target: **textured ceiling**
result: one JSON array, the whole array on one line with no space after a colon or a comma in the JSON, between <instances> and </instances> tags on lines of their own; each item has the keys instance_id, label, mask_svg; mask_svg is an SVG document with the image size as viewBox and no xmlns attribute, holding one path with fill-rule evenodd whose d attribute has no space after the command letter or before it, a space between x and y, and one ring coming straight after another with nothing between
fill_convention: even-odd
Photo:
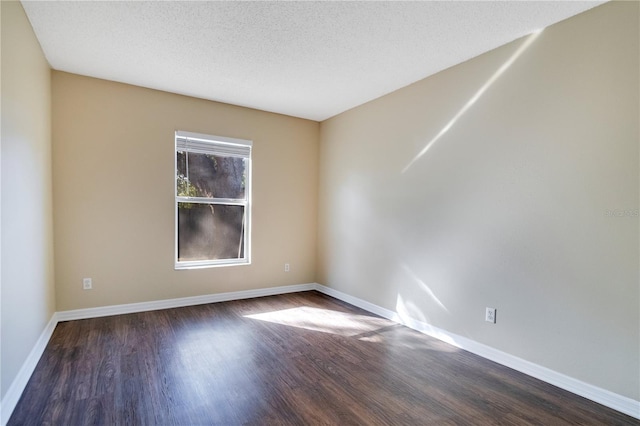
<instances>
[{"instance_id":1,"label":"textured ceiling","mask_svg":"<svg viewBox=\"0 0 640 426\"><path fill-rule=\"evenodd\" d=\"M577 1L446 2L231 2L182 2L22 1L23 5L47 59L53 69L320 121L414 82L530 33L602 3Z\"/></svg>"}]
</instances>

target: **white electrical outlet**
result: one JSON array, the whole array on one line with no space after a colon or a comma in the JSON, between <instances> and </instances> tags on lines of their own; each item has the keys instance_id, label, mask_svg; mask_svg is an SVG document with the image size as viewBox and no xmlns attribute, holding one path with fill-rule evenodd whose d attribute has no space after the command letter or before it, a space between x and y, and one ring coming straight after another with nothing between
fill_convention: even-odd
<instances>
[{"instance_id":1,"label":"white electrical outlet","mask_svg":"<svg viewBox=\"0 0 640 426\"><path fill-rule=\"evenodd\" d=\"M90 278L83 278L82 283L83 281L83 289L86 290L91 290L92 288L92 279Z\"/></svg>"},{"instance_id":2,"label":"white electrical outlet","mask_svg":"<svg viewBox=\"0 0 640 426\"><path fill-rule=\"evenodd\" d=\"M289 272L290 270L290 264L286 263L284 266L284 270L285 272Z\"/></svg>"},{"instance_id":3,"label":"white electrical outlet","mask_svg":"<svg viewBox=\"0 0 640 426\"><path fill-rule=\"evenodd\" d=\"M496 309L487 307L486 309L485 320L485 321L493 323L496 323Z\"/></svg>"}]
</instances>

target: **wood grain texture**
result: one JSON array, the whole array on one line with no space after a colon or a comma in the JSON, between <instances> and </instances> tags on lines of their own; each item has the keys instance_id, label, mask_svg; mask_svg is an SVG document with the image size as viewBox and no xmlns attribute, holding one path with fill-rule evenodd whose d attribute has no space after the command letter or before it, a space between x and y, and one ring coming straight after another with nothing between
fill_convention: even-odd
<instances>
[{"instance_id":1,"label":"wood grain texture","mask_svg":"<svg viewBox=\"0 0 640 426\"><path fill-rule=\"evenodd\" d=\"M637 420L560 389L314 291L238 301L59 323L8 424L12 425L237 425L241 424L298 425L318 424L363 425L553 425L572 424L595 425L639 425Z\"/></svg>"}]
</instances>

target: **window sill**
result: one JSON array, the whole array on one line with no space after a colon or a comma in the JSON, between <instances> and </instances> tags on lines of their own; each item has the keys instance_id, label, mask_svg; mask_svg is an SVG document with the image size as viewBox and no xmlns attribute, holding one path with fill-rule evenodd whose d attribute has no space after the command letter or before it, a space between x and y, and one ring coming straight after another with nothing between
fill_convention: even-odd
<instances>
[{"instance_id":1,"label":"window sill","mask_svg":"<svg viewBox=\"0 0 640 426\"><path fill-rule=\"evenodd\" d=\"M183 270L198 269L213 268L235 266L242 266L251 265L251 262L248 260L243 260L239 261L235 261L213 262L182 262L174 264L174 270Z\"/></svg>"}]
</instances>

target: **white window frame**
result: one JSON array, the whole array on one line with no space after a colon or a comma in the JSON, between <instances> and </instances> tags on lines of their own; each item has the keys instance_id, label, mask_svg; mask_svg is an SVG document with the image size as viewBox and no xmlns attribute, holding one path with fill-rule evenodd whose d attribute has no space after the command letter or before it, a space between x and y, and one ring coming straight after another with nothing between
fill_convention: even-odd
<instances>
[{"instance_id":1,"label":"white window frame","mask_svg":"<svg viewBox=\"0 0 640 426\"><path fill-rule=\"evenodd\" d=\"M183 131L175 131L174 158L174 197L175 223L174 228L175 232L174 239L175 243L174 264L175 270L238 265L247 265L251 263L251 171L251 161L252 141L248 140L209 135ZM209 204L238 205L244 206L245 217L244 234L244 258L202 260L196 261L178 261L178 206L180 202ZM178 150L203 154L242 158L246 158L245 199L238 199L193 197L177 196L177 154Z\"/></svg>"}]
</instances>

